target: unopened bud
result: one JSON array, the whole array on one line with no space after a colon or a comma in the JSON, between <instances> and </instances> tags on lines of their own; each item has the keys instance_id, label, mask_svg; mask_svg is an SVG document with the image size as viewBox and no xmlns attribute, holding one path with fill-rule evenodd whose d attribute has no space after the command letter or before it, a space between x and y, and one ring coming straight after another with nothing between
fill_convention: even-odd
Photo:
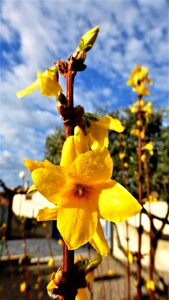
<instances>
[{"instance_id":1,"label":"unopened bud","mask_svg":"<svg viewBox=\"0 0 169 300\"><path fill-rule=\"evenodd\" d=\"M86 52L90 50L93 46L96 40L99 30L99 26L96 26L94 27L85 33L81 38L77 49L75 50L78 51L84 51Z\"/></svg>"}]
</instances>

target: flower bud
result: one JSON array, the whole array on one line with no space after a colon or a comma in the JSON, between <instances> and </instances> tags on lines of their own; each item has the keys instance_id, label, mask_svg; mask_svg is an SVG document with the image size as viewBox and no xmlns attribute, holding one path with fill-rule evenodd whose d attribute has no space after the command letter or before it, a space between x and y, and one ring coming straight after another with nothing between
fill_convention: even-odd
<instances>
[{"instance_id":1,"label":"flower bud","mask_svg":"<svg viewBox=\"0 0 169 300\"><path fill-rule=\"evenodd\" d=\"M99 26L96 26L94 27L85 33L81 38L77 49L75 50L78 51L84 51L86 52L90 50L93 46L96 40L99 30Z\"/></svg>"}]
</instances>

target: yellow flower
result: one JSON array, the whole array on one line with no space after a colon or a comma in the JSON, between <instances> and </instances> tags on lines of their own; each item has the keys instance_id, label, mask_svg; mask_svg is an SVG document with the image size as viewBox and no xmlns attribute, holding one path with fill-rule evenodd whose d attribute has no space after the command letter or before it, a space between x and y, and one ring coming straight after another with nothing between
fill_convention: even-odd
<instances>
[{"instance_id":1,"label":"yellow flower","mask_svg":"<svg viewBox=\"0 0 169 300\"><path fill-rule=\"evenodd\" d=\"M141 131L138 129L131 129L130 132L130 134L138 136L140 135L142 140L143 139L145 138L145 129L141 130Z\"/></svg>"},{"instance_id":2,"label":"yellow flower","mask_svg":"<svg viewBox=\"0 0 169 300\"><path fill-rule=\"evenodd\" d=\"M139 94L137 95L148 96L150 95L149 91L147 87L144 83L140 83L142 84L133 87L132 90L137 93Z\"/></svg>"},{"instance_id":3,"label":"yellow flower","mask_svg":"<svg viewBox=\"0 0 169 300\"><path fill-rule=\"evenodd\" d=\"M137 65L137 67L136 65L134 69L130 74L128 82L127 80L127 85L135 86L139 84L141 82L147 82L148 84L152 84L152 82L149 78L148 76L149 74L148 68L144 66Z\"/></svg>"},{"instance_id":4,"label":"yellow flower","mask_svg":"<svg viewBox=\"0 0 169 300\"><path fill-rule=\"evenodd\" d=\"M54 264L54 259L52 258L50 258L48 262L48 266L53 266Z\"/></svg>"},{"instance_id":5,"label":"yellow flower","mask_svg":"<svg viewBox=\"0 0 169 300\"><path fill-rule=\"evenodd\" d=\"M26 283L25 281L21 283L20 286L20 292L23 293L26 291L26 286L27 288Z\"/></svg>"},{"instance_id":6,"label":"yellow flower","mask_svg":"<svg viewBox=\"0 0 169 300\"><path fill-rule=\"evenodd\" d=\"M150 290L154 291L155 289L155 282L152 280L147 280L146 284L146 288L149 290Z\"/></svg>"},{"instance_id":7,"label":"yellow flower","mask_svg":"<svg viewBox=\"0 0 169 300\"><path fill-rule=\"evenodd\" d=\"M154 154L153 148L154 149L153 143L150 141L150 142L143 146L142 149L143 150L147 150L151 156L152 155Z\"/></svg>"},{"instance_id":8,"label":"yellow flower","mask_svg":"<svg viewBox=\"0 0 169 300\"><path fill-rule=\"evenodd\" d=\"M128 260L131 265L133 262L133 255L131 251L128 251Z\"/></svg>"},{"instance_id":9,"label":"yellow flower","mask_svg":"<svg viewBox=\"0 0 169 300\"><path fill-rule=\"evenodd\" d=\"M126 168L130 167L128 166L130 165L126 162L124 162L123 166Z\"/></svg>"},{"instance_id":10,"label":"yellow flower","mask_svg":"<svg viewBox=\"0 0 169 300\"><path fill-rule=\"evenodd\" d=\"M141 156L141 161L144 163L145 162L147 157L146 153L143 153Z\"/></svg>"},{"instance_id":11,"label":"yellow flower","mask_svg":"<svg viewBox=\"0 0 169 300\"><path fill-rule=\"evenodd\" d=\"M111 180L113 163L108 150L104 147L100 147L95 150L83 153L76 157L74 152L69 151L74 146L74 137L70 136L67 140L62 153L61 166L55 165L45 160L39 168L39 162L36 169L36 162L32 161L33 168L32 170L31 161L25 161L25 165L32 171L32 179L38 191L51 202L55 204L56 208L52 209L46 208L38 212L37 220L41 221L53 219L57 219L57 225L62 237L69 249L76 249L90 241L94 248L103 255L107 255L109 250L99 219L102 218L114 222L120 222L136 214L141 210L141 206L129 192L121 185L114 180Z\"/></svg>"},{"instance_id":12,"label":"yellow flower","mask_svg":"<svg viewBox=\"0 0 169 300\"><path fill-rule=\"evenodd\" d=\"M17 92L16 94L17 98L21 98L33 92L35 89L40 88L40 93L44 96L52 97L53 96L58 96L59 92L63 91L57 80L57 68L55 67L53 67L48 69L43 73L39 73L41 72L37 71L37 78L30 86L23 90Z\"/></svg>"},{"instance_id":13,"label":"yellow flower","mask_svg":"<svg viewBox=\"0 0 169 300\"><path fill-rule=\"evenodd\" d=\"M155 202L159 201L158 200L158 194L156 193L152 193L154 194L150 194L149 197L149 201L150 203Z\"/></svg>"},{"instance_id":14,"label":"yellow flower","mask_svg":"<svg viewBox=\"0 0 169 300\"><path fill-rule=\"evenodd\" d=\"M121 152L120 151L119 156L120 160L123 160L125 156L125 153Z\"/></svg>"},{"instance_id":15,"label":"yellow flower","mask_svg":"<svg viewBox=\"0 0 169 300\"><path fill-rule=\"evenodd\" d=\"M128 82L127 80L127 85L134 87L132 89L133 91L138 93L138 95L142 95L147 96L149 95L148 87L147 89L146 83L148 84L152 84L152 81L148 78L149 73L148 69L144 66L137 65L134 69L130 74Z\"/></svg>"},{"instance_id":16,"label":"yellow flower","mask_svg":"<svg viewBox=\"0 0 169 300\"><path fill-rule=\"evenodd\" d=\"M74 135L77 154L79 154L85 152L90 149L94 150L100 146L103 146L108 147L109 142L108 135L108 130L113 130L119 133L123 132L124 128L120 121L116 118L113 118L107 115L104 116L100 118L95 116L95 119L89 121L89 123L85 128L85 132L78 126L75 127Z\"/></svg>"}]
</instances>

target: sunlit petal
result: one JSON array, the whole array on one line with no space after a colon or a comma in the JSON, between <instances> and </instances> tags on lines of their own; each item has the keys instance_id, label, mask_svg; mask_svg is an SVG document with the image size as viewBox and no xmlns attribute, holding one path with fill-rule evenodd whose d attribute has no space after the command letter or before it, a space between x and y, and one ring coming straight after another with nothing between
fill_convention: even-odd
<instances>
[{"instance_id":1,"label":"sunlit petal","mask_svg":"<svg viewBox=\"0 0 169 300\"><path fill-rule=\"evenodd\" d=\"M97 215L97 197L99 196L91 192L83 196L83 195L78 197L77 195L73 194L73 190L64 194L62 200L59 204L58 215L57 223L58 229L65 242L70 250L76 249L85 244L91 240L96 230L98 218Z\"/></svg>"},{"instance_id":2,"label":"sunlit petal","mask_svg":"<svg viewBox=\"0 0 169 300\"><path fill-rule=\"evenodd\" d=\"M61 160L60 165L65 167L69 167L75 159L77 155L76 154L74 139L74 136L69 136L71 137L68 137L64 143L62 150L61 156Z\"/></svg>"},{"instance_id":3,"label":"sunlit petal","mask_svg":"<svg viewBox=\"0 0 169 300\"><path fill-rule=\"evenodd\" d=\"M99 208L101 217L107 220L114 222L120 222L126 220L126 219L135 215L142 209L142 207L134 197L121 185L112 179L111 181L103 186L103 188L100 194L99 199Z\"/></svg>"},{"instance_id":4,"label":"sunlit petal","mask_svg":"<svg viewBox=\"0 0 169 300\"><path fill-rule=\"evenodd\" d=\"M79 155L75 160L71 166L69 170L69 176L79 181L80 182L91 182L89 183L96 182L104 182L110 179L112 174L113 163L108 150L104 147L91 151L89 151L85 153Z\"/></svg>"},{"instance_id":5,"label":"sunlit petal","mask_svg":"<svg viewBox=\"0 0 169 300\"><path fill-rule=\"evenodd\" d=\"M36 217L37 221L42 221L55 220L57 219L58 209L57 207L52 209L51 208L47 208L41 209L38 211L38 215Z\"/></svg>"},{"instance_id":6,"label":"sunlit petal","mask_svg":"<svg viewBox=\"0 0 169 300\"><path fill-rule=\"evenodd\" d=\"M48 161L44 161L44 167L36 169L32 172L32 178L35 185L38 191L46 198L51 202L55 204L57 204L59 200L59 194L63 192L66 182L66 173L65 168L53 164Z\"/></svg>"},{"instance_id":7,"label":"sunlit petal","mask_svg":"<svg viewBox=\"0 0 169 300\"><path fill-rule=\"evenodd\" d=\"M31 93L40 86L40 82L38 78L37 80L36 80L29 86L23 90L17 92L16 95L18 99L19 97L19 99Z\"/></svg>"},{"instance_id":8,"label":"sunlit petal","mask_svg":"<svg viewBox=\"0 0 169 300\"><path fill-rule=\"evenodd\" d=\"M104 234L100 221L98 221L97 228L95 234L93 236L92 241L91 239L90 243L96 250L99 254L103 256L107 256L109 252L109 248L106 240Z\"/></svg>"}]
</instances>

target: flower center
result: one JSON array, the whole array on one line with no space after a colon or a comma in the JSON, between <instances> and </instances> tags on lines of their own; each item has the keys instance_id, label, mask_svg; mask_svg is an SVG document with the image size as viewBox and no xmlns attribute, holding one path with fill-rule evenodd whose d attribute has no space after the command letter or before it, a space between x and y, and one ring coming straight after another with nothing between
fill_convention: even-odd
<instances>
[{"instance_id":1,"label":"flower center","mask_svg":"<svg viewBox=\"0 0 169 300\"><path fill-rule=\"evenodd\" d=\"M76 184L74 188L74 192L76 196L81 197L86 195L87 193L87 186L80 184Z\"/></svg>"}]
</instances>

